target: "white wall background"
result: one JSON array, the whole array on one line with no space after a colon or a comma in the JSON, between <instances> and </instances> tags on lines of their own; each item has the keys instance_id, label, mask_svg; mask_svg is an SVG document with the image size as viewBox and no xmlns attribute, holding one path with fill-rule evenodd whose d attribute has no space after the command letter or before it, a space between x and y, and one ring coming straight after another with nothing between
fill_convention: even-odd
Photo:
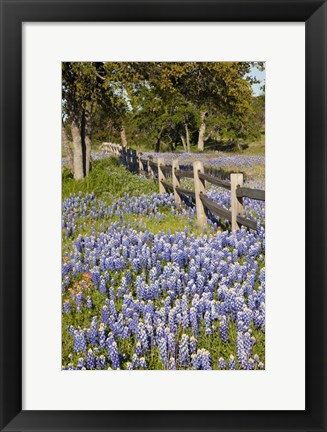
<instances>
[{"instance_id":1,"label":"white wall background","mask_svg":"<svg viewBox=\"0 0 327 432\"><path fill-rule=\"evenodd\" d=\"M25 23L23 27L23 197L24 262L23 271L23 409L34 410L51 409L55 410L76 409L124 410L129 409L234 410L269 409L301 410L305 408L304 367L304 131L305 116L304 97L304 45L305 31L303 23L257 23L176 23L103 23L97 24ZM267 230L266 253L267 302L266 371L61 371L61 75L61 61L83 61L266 61L266 224ZM278 208L291 213L295 201L298 216L290 225L287 217L280 219ZM297 178L297 188L292 190L292 199L285 188L295 171Z\"/></svg>"}]
</instances>

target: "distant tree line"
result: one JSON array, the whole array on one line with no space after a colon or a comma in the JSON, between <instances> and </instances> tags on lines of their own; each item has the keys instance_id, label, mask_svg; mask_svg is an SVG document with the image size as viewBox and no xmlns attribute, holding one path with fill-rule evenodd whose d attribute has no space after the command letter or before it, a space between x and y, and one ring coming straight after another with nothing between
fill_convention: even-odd
<instances>
[{"instance_id":1,"label":"distant tree line","mask_svg":"<svg viewBox=\"0 0 327 432\"><path fill-rule=\"evenodd\" d=\"M150 147L159 152L164 148L172 151L181 144L186 152L191 152L191 145L197 143L197 151L203 151L206 143L222 140L233 143L258 139L264 128L264 93L260 96L253 96L252 85L255 81L249 74L253 66L262 70L265 63L257 62L124 62L63 62L62 67L62 139L69 166L77 180L88 175L90 169L91 139L120 142L125 148L130 144Z\"/></svg>"}]
</instances>

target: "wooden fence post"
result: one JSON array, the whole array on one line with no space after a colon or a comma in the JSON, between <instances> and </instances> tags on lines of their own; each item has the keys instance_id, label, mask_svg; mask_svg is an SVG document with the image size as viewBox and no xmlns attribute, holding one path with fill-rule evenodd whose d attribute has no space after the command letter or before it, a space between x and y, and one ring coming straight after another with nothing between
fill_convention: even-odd
<instances>
[{"instance_id":1,"label":"wooden fence post","mask_svg":"<svg viewBox=\"0 0 327 432\"><path fill-rule=\"evenodd\" d=\"M127 168L130 169L130 161L131 157L130 153L130 149L126 149L126 160Z\"/></svg>"},{"instance_id":2,"label":"wooden fence post","mask_svg":"<svg viewBox=\"0 0 327 432\"><path fill-rule=\"evenodd\" d=\"M132 149L131 150L131 170L132 172L136 172L138 171L138 167L137 154L136 150Z\"/></svg>"},{"instance_id":3,"label":"wooden fence post","mask_svg":"<svg viewBox=\"0 0 327 432\"><path fill-rule=\"evenodd\" d=\"M181 204L181 198L179 194L175 188L180 186L180 182L178 177L176 175L175 171L179 169L179 166L178 159L174 159L172 162L172 182L174 193L175 202L178 204Z\"/></svg>"},{"instance_id":4,"label":"wooden fence post","mask_svg":"<svg viewBox=\"0 0 327 432\"><path fill-rule=\"evenodd\" d=\"M133 153L132 149L128 149L128 167L130 171L133 171L133 164L134 160Z\"/></svg>"},{"instance_id":5,"label":"wooden fence post","mask_svg":"<svg viewBox=\"0 0 327 432\"><path fill-rule=\"evenodd\" d=\"M142 159L142 153L138 153L137 155L138 163L138 170L140 175L144 170L144 168L143 163L141 157Z\"/></svg>"},{"instance_id":6,"label":"wooden fence post","mask_svg":"<svg viewBox=\"0 0 327 432\"><path fill-rule=\"evenodd\" d=\"M236 174L231 174L230 178L231 182L231 195L232 227L232 231L234 231L240 229L240 226L237 221L237 216L242 216L243 214L243 199L238 197L237 198L236 192L237 188L243 186L243 174L241 173L234 173Z\"/></svg>"},{"instance_id":7,"label":"wooden fence post","mask_svg":"<svg viewBox=\"0 0 327 432\"><path fill-rule=\"evenodd\" d=\"M166 191L164 185L160 182L166 180L165 177L163 170L162 171L161 165L164 165L164 159L162 158L158 158L157 160L158 172L159 190L160 193L165 193Z\"/></svg>"},{"instance_id":8,"label":"wooden fence post","mask_svg":"<svg viewBox=\"0 0 327 432\"><path fill-rule=\"evenodd\" d=\"M149 156L147 161L147 165L148 175L151 179L154 179L154 174L153 170L151 166L151 163L153 163L152 157Z\"/></svg>"},{"instance_id":9,"label":"wooden fence post","mask_svg":"<svg viewBox=\"0 0 327 432\"><path fill-rule=\"evenodd\" d=\"M128 162L129 170L132 171L133 162L133 158L132 151L131 149L128 149Z\"/></svg>"},{"instance_id":10,"label":"wooden fence post","mask_svg":"<svg viewBox=\"0 0 327 432\"><path fill-rule=\"evenodd\" d=\"M205 213L205 209L200 197L200 193L205 193L205 182L200 179L199 174L204 172L203 162L201 161L196 161L194 162L193 162L194 184L195 198L196 204L197 220L199 225L203 227L204 226L206 226L207 222L206 214Z\"/></svg>"},{"instance_id":11,"label":"wooden fence post","mask_svg":"<svg viewBox=\"0 0 327 432\"><path fill-rule=\"evenodd\" d=\"M125 148L122 148L121 151L121 160L123 165L126 165L126 152Z\"/></svg>"}]
</instances>

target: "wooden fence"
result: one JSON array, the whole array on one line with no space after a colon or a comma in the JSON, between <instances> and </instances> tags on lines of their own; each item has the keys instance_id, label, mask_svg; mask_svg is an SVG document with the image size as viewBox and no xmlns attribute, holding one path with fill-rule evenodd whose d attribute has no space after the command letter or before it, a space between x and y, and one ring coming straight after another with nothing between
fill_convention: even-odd
<instances>
[{"instance_id":1,"label":"wooden fence","mask_svg":"<svg viewBox=\"0 0 327 432\"><path fill-rule=\"evenodd\" d=\"M100 150L103 151L115 154L120 155L122 150L122 146L121 145L109 142L107 143L105 142L101 144Z\"/></svg>"},{"instance_id":2,"label":"wooden fence","mask_svg":"<svg viewBox=\"0 0 327 432\"><path fill-rule=\"evenodd\" d=\"M124 148L117 144L109 143L102 144L102 150L119 155L123 164L128 167L131 171L151 178L159 183L159 190L161 193L170 192L174 194L175 202L180 205L183 196L192 197L195 201L198 225L203 226L207 225L207 219L206 210L219 217L227 220L231 222L232 230L240 229L241 225L255 230L257 227L257 222L244 217L243 197L247 197L252 199L265 201L265 191L243 187L243 173L234 173L230 174L230 181L224 180L205 172L203 162L199 161L193 162L193 166L187 167L187 169L180 169L178 159L174 159L171 165L166 165L163 158L158 158L156 163L150 158L146 159L142 157L142 153L139 153L134 150ZM227 210L209 198L206 194L206 190L208 183L231 191L231 211ZM180 183L181 178L188 178L193 180L193 189L183 188Z\"/></svg>"}]
</instances>

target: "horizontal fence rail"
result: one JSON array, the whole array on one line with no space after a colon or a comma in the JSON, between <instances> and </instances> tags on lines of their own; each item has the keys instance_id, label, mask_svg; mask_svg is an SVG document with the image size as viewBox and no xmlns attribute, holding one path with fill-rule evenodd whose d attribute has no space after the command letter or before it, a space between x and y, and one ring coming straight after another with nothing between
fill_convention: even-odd
<instances>
[{"instance_id":1,"label":"horizontal fence rail","mask_svg":"<svg viewBox=\"0 0 327 432\"><path fill-rule=\"evenodd\" d=\"M181 194L188 196L192 196L193 197L195 196L195 192L192 190L186 188L178 187L179 186L175 187L176 191Z\"/></svg>"},{"instance_id":2,"label":"horizontal fence rail","mask_svg":"<svg viewBox=\"0 0 327 432\"><path fill-rule=\"evenodd\" d=\"M241 198L246 197L257 200L265 201L265 192L264 190L245 188L247 187L238 187L236 191L236 195Z\"/></svg>"},{"instance_id":3,"label":"horizontal fence rail","mask_svg":"<svg viewBox=\"0 0 327 432\"><path fill-rule=\"evenodd\" d=\"M100 150L112 153L119 155L120 155L122 150L122 146L118 144L112 143L108 142L110 143L102 143Z\"/></svg>"},{"instance_id":4,"label":"horizontal fence rail","mask_svg":"<svg viewBox=\"0 0 327 432\"><path fill-rule=\"evenodd\" d=\"M212 175L211 175L204 173L199 173L199 175L200 179L204 180L214 185L227 189L231 190L231 186L230 182L223 180L220 179Z\"/></svg>"},{"instance_id":5,"label":"horizontal fence rail","mask_svg":"<svg viewBox=\"0 0 327 432\"><path fill-rule=\"evenodd\" d=\"M186 169L180 169L177 159L173 160L171 165L165 164L164 158L158 158L155 163L152 157L146 158L142 157L143 154L114 143L103 143L100 149L106 152L121 156L120 157L121 162L125 165L133 172L141 174L159 182L159 191L163 193L168 191L173 192L176 204L180 204L182 195L194 198L195 202L198 222L201 227L207 224L207 216L205 210L220 218L231 222L233 232L243 226L255 230L257 229L257 222L243 217L243 199L245 197L256 200L265 201L265 191L246 187L243 187L243 173L234 173L230 174L230 181L224 180L212 174L205 173L203 164L200 160L193 163L193 169L189 169L189 166L185 166ZM214 185L231 191L231 211L226 209L215 202L206 195L206 183ZM184 178L193 179L194 190L186 188L180 186L180 179ZM171 182L166 181L168 176Z\"/></svg>"},{"instance_id":6,"label":"horizontal fence rail","mask_svg":"<svg viewBox=\"0 0 327 432\"><path fill-rule=\"evenodd\" d=\"M212 213L220 217L229 221L231 221L232 214L231 211L227 210L223 207L219 205L212 200L208 198L204 193L200 194L200 198L206 208Z\"/></svg>"},{"instance_id":7,"label":"horizontal fence rail","mask_svg":"<svg viewBox=\"0 0 327 432\"><path fill-rule=\"evenodd\" d=\"M244 218L243 216L237 215L236 219L239 224L251 229L255 230L257 229L257 225L256 221Z\"/></svg>"},{"instance_id":8,"label":"horizontal fence rail","mask_svg":"<svg viewBox=\"0 0 327 432\"><path fill-rule=\"evenodd\" d=\"M180 178L189 178L193 179L194 176L193 171L194 170L175 170L175 175Z\"/></svg>"},{"instance_id":9,"label":"horizontal fence rail","mask_svg":"<svg viewBox=\"0 0 327 432\"><path fill-rule=\"evenodd\" d=\"M172 167L170 166L165 165L161 165L160 167L164 173L166 177L167 176L172 174Z\"/></svg>"},{"instance_id":10,"label":"horizontal fence rail","mask_svg":"<svg viewBox=\"0 0 327 432\"><path fill-rule=\"evenodd\" d=\"M162 180L161 182L162 184L165 188L173 191L174 189L173 185L169 183Z\"/></svg>"}]
</instances>

